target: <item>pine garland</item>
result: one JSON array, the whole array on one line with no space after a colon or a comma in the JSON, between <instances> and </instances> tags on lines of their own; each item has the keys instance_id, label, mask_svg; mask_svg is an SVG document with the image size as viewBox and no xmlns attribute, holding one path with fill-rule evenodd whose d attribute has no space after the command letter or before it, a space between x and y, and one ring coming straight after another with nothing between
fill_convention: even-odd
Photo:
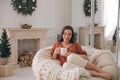
<instances>
[{"instance_id":1,"label":"pine garland","mask_svg":"<svg viewBox=\"0 0 120 80\"><path fill-rule=\"evenodd\" d=\"M83 4L85 16L90 17L91 15L91 0L84 0L84 6ZM97 1L95 0L95 11L94 9L95 13L94 11L95 14L98 9L97 6Z\"/></svg>"},{"instance_id":2,"label":"pine garland","mask_svg":"<svg viewBox=\"0 0 120 80\"><path fill-rule=\"evenodd\" d=\"M12 5L14 9L12 10L16 10L18 14L22 13L21 14L26 16L27 15L32 15L33 11L35 11L36 6L37 8L36 4L37 0L10 0L12 1L11 5Z\"/></svg>"}]
</instances>

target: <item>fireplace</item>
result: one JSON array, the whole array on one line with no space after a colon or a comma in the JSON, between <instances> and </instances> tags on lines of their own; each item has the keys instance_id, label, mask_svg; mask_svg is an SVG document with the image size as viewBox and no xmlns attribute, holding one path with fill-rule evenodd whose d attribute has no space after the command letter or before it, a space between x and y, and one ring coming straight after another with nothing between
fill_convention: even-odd
<instances>
[{"instance_id":1,"label":"fireplace","mask_svg":"<svg viewBox=\"0 0 120 80\"><path fill-rule=\"evenodd\" d=\"M46 33L47 31L43 29L17 29L9 28L7 30L9 38L10 36L11 50L12 53L9 59L9 62L15 64L17 64L18 60L18 55L24 52L25 51L31 51L35 53L41 48L46 47Z\"/></svg>"},{"instance_id":2,"label":"fireplace","mask_svg":"<svg viewBox=\"0 0 120 80\"><path fill-rule=\"evenodd\" d=\"M40 45L39 41L40 43L40 39L24 39L22 40L18 40L18 54L21 54L26 51L33 51L31 52L35 53L39 50L40 46L39 43Z\"/></svg>"},{"instance_id":3,"label":"fireplace","mask_svg":"<svg viewBox=\"0 0 120 80\"><path fill-rule=\"evenodd\" d=\"M94 47L100 49L105 49L104 44L104 26L96 26L98 27L94 27ZM90 45L90 27L89 26L87 27L83 26L85 27L80 27L79 32L79 39L80 37L79 41L81 45L88 46Z\"/></svg>"}]
</instances>

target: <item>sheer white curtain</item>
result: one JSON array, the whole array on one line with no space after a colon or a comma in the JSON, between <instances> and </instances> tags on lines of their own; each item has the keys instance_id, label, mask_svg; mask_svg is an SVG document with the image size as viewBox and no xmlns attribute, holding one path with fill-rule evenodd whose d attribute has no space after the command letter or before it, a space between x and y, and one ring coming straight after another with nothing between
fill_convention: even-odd
<instances>
[{"instance_id":1,"label":"sheer white curtain","mask_svg":"<svg viewBox=\"0 0 120 80\"><path fill-rule=\"evenodd\" d=\"M117 24L118 12L118 0L106 0L102 1L104 2L104 17L103 21L104 19L103 23L106 27L105 28L105 38L107 41L112 40L112 37L116 28Z\"/></svg>"}]
</instances>

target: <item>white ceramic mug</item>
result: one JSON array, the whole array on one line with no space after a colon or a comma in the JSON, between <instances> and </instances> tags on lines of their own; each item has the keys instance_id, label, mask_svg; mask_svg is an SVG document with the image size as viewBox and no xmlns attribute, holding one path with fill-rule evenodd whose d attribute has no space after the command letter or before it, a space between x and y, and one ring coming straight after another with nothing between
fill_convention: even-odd
<instances>
[{"instance_id":1,"label":"white ceramic mug","mask_svg":"<svg viewBox=\"0 0 120 80\"><path fill-rule=\"evenodd\" d=\"M61 48L61 55L65 55L63 54L67 53L67 48Z\"/></svg>"}]
</instances>

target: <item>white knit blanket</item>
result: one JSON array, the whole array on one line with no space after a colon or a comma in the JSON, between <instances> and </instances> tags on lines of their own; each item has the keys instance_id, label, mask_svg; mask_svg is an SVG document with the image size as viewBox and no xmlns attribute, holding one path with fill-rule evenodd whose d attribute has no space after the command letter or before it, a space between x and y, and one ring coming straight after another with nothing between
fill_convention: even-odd
<instances>
[{"instance_id":1,"label":"white knit blanket","mask_svg":"<svg viewBox=\"0 0 120 80\"><path fill-rule=\"evenodd\" d=\"M38 80L79 80L81 76L90 77L90 73L89 75L88 72L86 69L82 68L77 68L66 70L63 69L59 62L60 61L54 60L51 59L51 53L50 55L51 51L51 48L53 47L48 47L43 49L42 49L37 52L33 60L33 64L32 65L33 71L37 79ZM91 62L100 55L102 54L101 50L94 50L93 52L93 49L90 49L87 47L88 48L84 47L82 48L85 49L87 52L89 56L88 56Z\"/></svg>"}]
</instances>

